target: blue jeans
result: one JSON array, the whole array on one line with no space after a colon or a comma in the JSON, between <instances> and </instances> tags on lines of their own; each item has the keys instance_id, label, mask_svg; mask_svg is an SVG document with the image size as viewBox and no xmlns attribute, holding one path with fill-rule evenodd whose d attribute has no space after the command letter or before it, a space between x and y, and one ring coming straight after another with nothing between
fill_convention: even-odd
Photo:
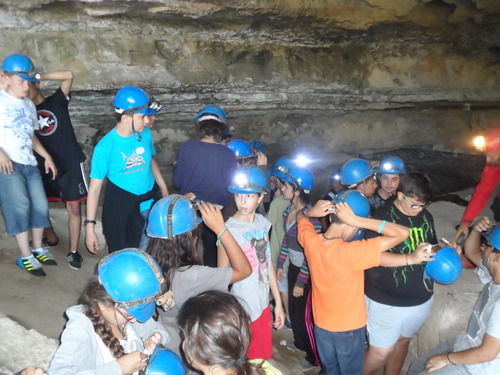
<instances>
[{"instance_id":1,"label":"blue jeans","mask_svg":"<svg viewBox=\"0 0 500 375\"><path fill-rule=\"evenodd\" d=\"M366 326L359 329L343 332L334 332L323 329L315 325L314 329L316 344L322 367L320 374L325 375L335 375L339 374L350 375L361 375L363 370L364 355L366 339Z\"/></svg>"},{"instance_id":2,"label":"blue jeans","mask_svg":"<svg viewBox=\"0 0 500 375\"><path fill-rule=\"evenodd\" d=\"M144 219L144 226L141 237L140 243L138 247L141 250L146 251L148 247L150 239L150 238L147 234L148 219L149 217L150 209L146 209L146 210L141 211L141 214Z\"/></svg>"},{"instance_id":3,"label":"blue jeans","mask_svg":"<svg viewBox=\"0 0 500 375\"><path fill-rule=\"evenodd\" d=\"M44 228L50 226L50 221L48 208L48 204L40 174L37 166L26 165L13 162L13 171L10 175L0 172L0 201L6 229L8 235L13 236L28 231L33 228Z\"/></svg>"}]
</instances>

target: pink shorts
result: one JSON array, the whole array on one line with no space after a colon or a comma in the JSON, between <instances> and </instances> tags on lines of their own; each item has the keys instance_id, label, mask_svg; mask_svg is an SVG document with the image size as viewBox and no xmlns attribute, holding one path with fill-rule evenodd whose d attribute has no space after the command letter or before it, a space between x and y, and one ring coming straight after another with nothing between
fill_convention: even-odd
<instances>
[{"instance_id":1,"label":"pink shorts","mask_svg":"<svg viewBox=\"0 0 500 375\"><path fill-rule=\"evenodd\" d=\"M247 356L250 359L260 359L269 360L272 356L273 351L272 336L272 317L269 305L263 311L260 317L251 323L251 338Z\"/></svg>"}]
</instances>

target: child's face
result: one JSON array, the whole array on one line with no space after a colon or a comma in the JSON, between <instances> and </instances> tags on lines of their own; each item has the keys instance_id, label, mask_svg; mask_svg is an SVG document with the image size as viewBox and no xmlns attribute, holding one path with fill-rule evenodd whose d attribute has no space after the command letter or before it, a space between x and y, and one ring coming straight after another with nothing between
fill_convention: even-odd
<instances>
[{"instance_id":1,"label":"child's face","mask_svg":"<svg viewBox=\"0 0 500 375\"><path fill-rule=\"evenodd\" d=\"M108 324L121 327L122 326L129 322L136 322L137 320L131 315L127 311L120 307L116 307L116 309L112 306L107 306L99 302L100 311L104 319Z\"/></svg>"},{"instance_id":2,"label":"child's face","mask_svg":"<svg viewBox=\"0 0 500 375\"><path fill-rule=\"evenodd\" d=\"M357 186L359 186L358 191L364 195L367 198L373 197L374 194L377 187L377 185L376 181L374 177L369 177L362 183Z\"/></svg>"},{"instance_id":3,"label":"child's face","mask_svg":"<svg viewBox=\"0 0 500 375\"><path fill-rule=\"evenodd\" d=\"M149 126L150 122L150 116L140 113L134 113L133 116L133 122L134 128L136 132L140 133L144 131L145 127Z\"/></svg>"},{"instance_id":4,"label":"child's face","mask_svg":"<svg viewBox=\"0 0 500 375\"><path fill-rule=\"evenodd\" d=\"M382 174L380 177L381 190L382 188L388 195L392 195L396 192L400 182L400 175L398 174Z\"/></svg>"},{"instance_id":5,"label":"child's face","mask_svg":"<svg viewBox=\"0 0 500 375\"><path fill-rule=\"evenodd\" d=\"M25 80L17 75L4 75L4 79L6 84L6 92L18 99L21 99L29 95L29 81Z\"/></svg>"},{"instance_id":6,"label":"child's face","mask_svg":"<svg viewBox=\"0 0 500 375\"><path fill-rule=\"evenodd\" d=\"M295 194L293 187L290 183L286 182L282 185L282 186L281 190L283 195L283 198L286 200L293 200L294 196L294 192Z\"/></svg>"},{"instance_id":7,"label":"child's face","mask_svg":"<svg viewBox=\"0 0 500 375\"><path fill-rule=\"evenodd\" d=\"M401 208L404 214L408 216L416 216L421 213L422 210L426 207L428 202L423 202L416 197L412 196L407 196L400 191L398 194L398 200Z\"/></svg>"},{"instance_id":8,"label":"child's face","mask_svg":"<svg viewBox=\"0 0 500 375\"><path fill-rule=\"evenodd\" d=\"M248 215L252 215L255 213L256 209L261 202L264 196L265 195L257 193L245 194L240 194L236 193L238 194L234 194L235 202L238 209L239 214L244 216Z\"/></svg>"}]
</instances>

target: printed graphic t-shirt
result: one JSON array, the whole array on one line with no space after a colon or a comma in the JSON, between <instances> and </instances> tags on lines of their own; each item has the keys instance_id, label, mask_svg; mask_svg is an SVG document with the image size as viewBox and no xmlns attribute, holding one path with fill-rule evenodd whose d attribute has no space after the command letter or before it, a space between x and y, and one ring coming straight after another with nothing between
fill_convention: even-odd
<instances>
[{"instance_id":1,"label":"printed graphic t-shirt","mask_svg":"<svg viewBox=\"0 0 500 375\"><path fill-rule=\"evenodd\" d=\"M252 268L252 274L248 277L233 284L231 293L238 297L249 315L252 322L259 318L263 311L269 304L269 286L270 264L270 247L268 234L272 223L263 216L259 214L255 214L254 222L246 222L235 219L231 217L226 222L227 227L244 252Z\"/></svg>"}]
</instances>

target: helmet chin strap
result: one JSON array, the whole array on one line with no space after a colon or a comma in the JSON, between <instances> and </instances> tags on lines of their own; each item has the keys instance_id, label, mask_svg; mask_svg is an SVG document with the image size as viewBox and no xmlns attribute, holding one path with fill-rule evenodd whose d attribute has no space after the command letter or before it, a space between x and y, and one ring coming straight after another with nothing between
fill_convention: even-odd
<instances>
[{"instance_id":1,"label":"helmet chin strap","mask_svg":"<svg viewBox=\"0 0 500 375\"><path fill-rule=\"evenodd\" d=\"M117 309L118 305L116 302L114 305L114 316L116 324L116 325L118 329L122 335L122 339L126 341L127 339L126 327L129 322L128 323L128 319L125 324L122 326L118 323L117 314ZM121 313L119 314L123 316Z\"/></svg>"},{"instance_id":2,"label":"helmet chin strap","mask_svg":"<svg viewBox=\"0 0 500 375\"><path fill-rule=\"evenodd\" d=\"M135 133L136 137L136 140L140 142L142 141L142 137L141 134L136 131L134 125L134 114L131 115L132 119L131 128L132 128L132 132Z\"/></svg>"}]
</instances>

